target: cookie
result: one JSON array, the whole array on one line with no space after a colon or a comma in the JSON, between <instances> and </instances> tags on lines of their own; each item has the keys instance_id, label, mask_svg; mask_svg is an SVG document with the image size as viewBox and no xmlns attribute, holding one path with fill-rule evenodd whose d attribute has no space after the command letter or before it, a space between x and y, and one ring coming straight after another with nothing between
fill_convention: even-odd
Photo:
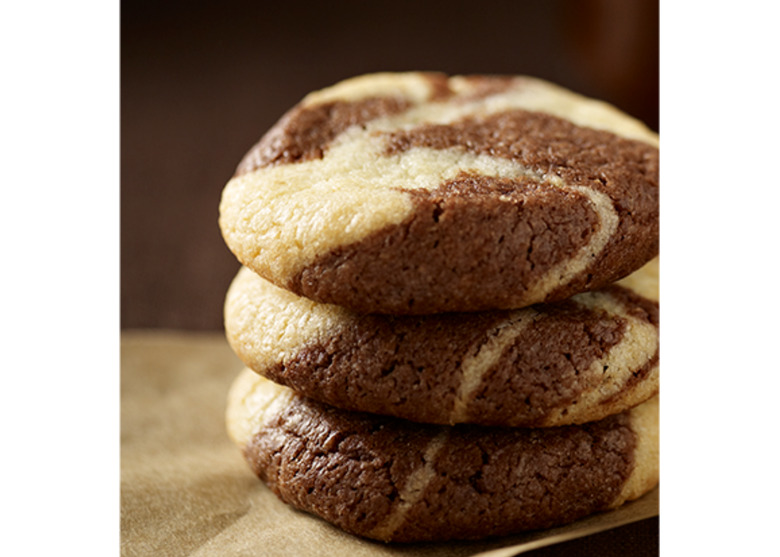
<instances>
[{"instance_id":1,"label":"cookie","mask_svg":"<svg viewBox=\"0 0 780 557\"><path fill-rule=\"evenodd\" d=\"M319 302L339 304L361 313L420 314L517 308L566 298L578 292L596 289L626 276L658 254L658 137L642 124L606 104L529 77L467 76L450 77L432 72L364 75L308 95L276 124L245 157L222 193L219 221L223 237L240 262L278 286Z\"/></svg>"},{"instance_id":2,"label":"cookie","mask_svg":"<svg viewBox=\"0 0 780 557\"><path fill-rule=\"evenodd\" d=\"M239 272L227 293L225 305L225 327L228 341L241 360L255 371L306 396L346 409L391 415L415 421L444 424L467 423L510 426L554 426L596 420L632 407L657 393L659 384L657 258L617 285L577 295L564 301L514 310L417 316L361 315L336 305L315 302L278 288L246 268Z\"/></svg>"},{"instance_id":3,"label":"cookie","mask_svg":"<svg viewBox=\"0 0 780 557\"><path fill-rule=\"evenodd\" d=\"M302 397L245 369L235 382L229 394L227 417L228 431L253 470L282 501L322 518L353 534L384 541L412 541L483 538L564 524L593 513L614 508L651 490L658 483L658 404L657 397L629 411L584 425L534 429L423 425L397 419L340 410Z\"/></svg>"}]
</instances>

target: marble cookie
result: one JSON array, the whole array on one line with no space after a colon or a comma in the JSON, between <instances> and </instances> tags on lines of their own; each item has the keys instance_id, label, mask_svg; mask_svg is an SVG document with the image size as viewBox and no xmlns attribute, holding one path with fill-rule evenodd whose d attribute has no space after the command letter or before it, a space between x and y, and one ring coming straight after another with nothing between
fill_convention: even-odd
<instances>
[{"instance_id":1,"label":"marble cookie","mask_svg":"<svg viewBox=\"0 0 780 557\"><path fill-rule=\"evenodd\" d=\"M225 336L240 359L256 372L299 393L340 408L390 415L415 421L441 424L472 423L508 426L555 426L597 420L633 407L659 392L658 288L658 262L657 258L617 284L562 301L515 310L418 316L362 315L336 305L317 303L275 286L244 267L228 289L225 304Z\"/></svg>"},{"instance_id":2,"label":"marble cookie","mask_svg":"<svg viewBox=\"0 0 780 557\"><path fill-rule=\"evenodd\" d=\"M624 277L658 254L658 136L642 124L607 104L581 96L544 81L528 77L448 76L432 73L367 74L310 94L290 110L247 154L222 192L219 222L224 239L240 262L276 285L316 301L338 304L363 313L417 314L519 308L598 288Z\"/></svg>"},{"instance_id":3,"label":"marble cookie","mask_svg":"<svg viewBox=\"0 0 780 557\"><path fill-rule=\"evenodd\" d=\"M234 382L228 397L227 431L259 478L284 502L320 517L353 534L384 541L414 541L483 538L560 525L600 511L614 508L651 490L658 483L658 401L657 396L627 412L582 425L540 429L421 425L402 420L340 410L309 400L246 369Z\"/></svg>"}]
</instances>

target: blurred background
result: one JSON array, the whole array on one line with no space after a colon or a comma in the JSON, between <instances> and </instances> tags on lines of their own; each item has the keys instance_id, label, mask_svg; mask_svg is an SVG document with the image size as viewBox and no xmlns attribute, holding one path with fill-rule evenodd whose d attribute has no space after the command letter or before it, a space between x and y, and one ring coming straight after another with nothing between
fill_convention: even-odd
<instances>
[{"instance_id":1,"label":"blurred background","mask_svg":"<svg viewBox=\"0 0 780 557\"><path fill-rule=\"evenodd\" d=\"M481 2L359 1L277 3L237 0L207 3L177 1L128 0L121 4L121 327L221 331L223 295L239 266L222 241L217 224L220 193L242 156L286 110L308 93L357 74L379 71L435 70L453 74L481 73L526 74L547 79L586 95L604 99L658 130L658 2L653 0L538 0Z\"/></svg>"}]
</instances>

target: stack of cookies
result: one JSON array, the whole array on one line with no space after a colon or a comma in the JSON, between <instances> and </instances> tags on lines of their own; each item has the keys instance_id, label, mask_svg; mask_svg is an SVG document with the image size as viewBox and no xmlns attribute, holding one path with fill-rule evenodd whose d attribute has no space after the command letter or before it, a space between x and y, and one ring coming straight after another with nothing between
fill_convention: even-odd
<instances>
[{"instance_id":1,"label":"stack of cookies","mask_svg":"<svg viewBox=\"0 0 780 557\"><path fill-rule=\"evenodd\" d=\"M612 107L533 78L405 73L365 75L310 94L294 107L247 154L223 192L219 221L225 242L243 265L226 295L225 324L229 343L247 367L234 382L228 398L227 429L255 473L284 501L358 535L385 541L474 539L563 524L641 496L658 483L658 137L646 127Z\"/></svg>"}]
</instances>

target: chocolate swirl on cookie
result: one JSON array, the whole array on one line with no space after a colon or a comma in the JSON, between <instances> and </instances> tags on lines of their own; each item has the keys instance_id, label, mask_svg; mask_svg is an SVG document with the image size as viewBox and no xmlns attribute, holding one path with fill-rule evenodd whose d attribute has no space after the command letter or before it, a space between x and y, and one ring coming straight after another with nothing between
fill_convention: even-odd
<instances>
[{"instance_id":1,"label":"chocolate swirl on cookie","mask_svg":"<svg viewBox=\"0 0 780 557\"><path fill-rule=\"evenodd\" d=\"M363 76L310 95L288 113L244 159L223 194L220 223L227 243L242 263L279 286L318 301L336 303L364 313L418 314L515 308L567 298L575 293L599 288L631 273L658 253L658 159L657 136L618 110L532 78L460 77L412 73Z\"/></svg>"},{"instance_id":2,"label":"chocolate swirl on cookie","mask_svg":"<svg viewBox=\"0 0 780 557\"><path fill-rule=\"evenodd\" d=\"M361 315L337 306L317 303L278 288L245 268L240 272L228 292L225 308L225 325L228 341L242 361L257 372L302 394L340 408L385 414L420 422L445 424L466 423L507 426L555 426L596 420L639 404L659 391L657 260L630 276L632 283L648 282L644 288L615 285L553 304L541 304L519 310L410 316Z\"/></svg>"},{"instance_id":3,"label":"chocolate swirl on cookie","mask_svg":"<svg viewBox=\"0 0 780 557\"><path fill-rule=\"evenodd\" d=\"M235 382L229 398L228 430L254 471L280 499L300 509L311 512L354 534L384 541L413 541L482 538L553 526L614 507L643 494L656 484L658 477L657 429L658 425L656 398L631 411L579 426L538 429L481 428L477 426L422 426L401 420L341 411L296 395L246 370Z\"/></svg>"}]
</instances>

